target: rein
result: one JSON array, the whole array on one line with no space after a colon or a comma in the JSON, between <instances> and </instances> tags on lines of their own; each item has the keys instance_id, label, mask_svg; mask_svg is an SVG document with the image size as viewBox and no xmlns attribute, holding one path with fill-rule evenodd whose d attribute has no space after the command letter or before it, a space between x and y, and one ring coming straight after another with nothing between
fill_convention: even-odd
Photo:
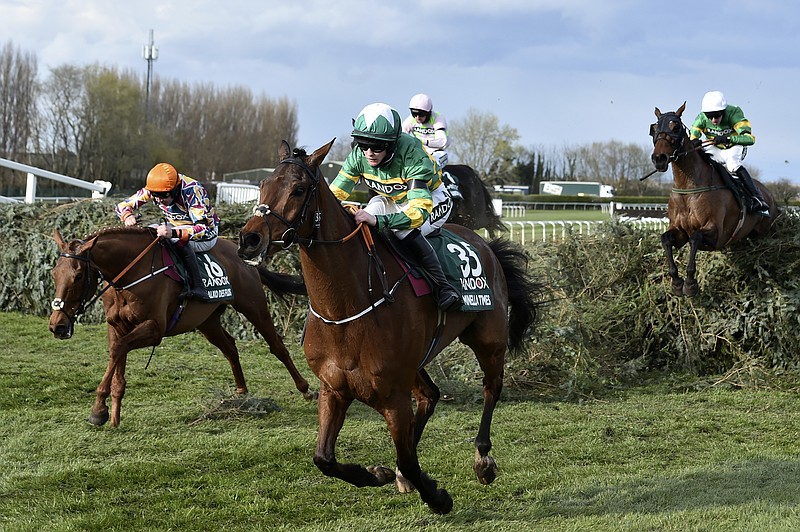
<instances>
[{"instance_id":1,"label":"rein","mask_svg":"<svg viewBox=\"0 0 800 532\"><path fill-rule=\"evenodd\" d=\"M81 297L80 304L72 317L63 310L64 302L59 298L55 298L51 304L51 308L55 311L60 311L67 315L71 323L76 322L79 317L112 286L119 290L127 289L162 272L168 268L166 266L122 287L117 286L118 281L154 247L158 243L160 239L157 237L130 263L112 280L107 282L105 286L87 302L87 296L90 289L90 280L87 274L86 281ZM100 280L105 280L103 275L99 268L94 265L88 255L91 251L87 251L86 256L63 252L59 253L59 257L78 260L86 263L89 268L94 268L98 273Z\"/></svg>"}]
</instances>

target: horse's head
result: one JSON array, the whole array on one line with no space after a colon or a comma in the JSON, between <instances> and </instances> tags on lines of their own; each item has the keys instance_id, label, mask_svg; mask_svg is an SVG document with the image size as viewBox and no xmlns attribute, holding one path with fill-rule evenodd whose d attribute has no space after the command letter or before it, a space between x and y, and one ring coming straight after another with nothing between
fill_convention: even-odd
<instances>
[{"instance_id":1,"label":"horse's head","mask_svg":"<svg viewBox=\"0 0 800 532\"><path fill-rule=\"evenodd\" d=\"M276 243L284 248L294 243L308 238L319 221L309 218L309 211L322 177L319 166L333 145L334 140L309 155L302 149L291 150L287 142L282 141L278 154L280 161L271 176L260 183L260 202L254 209L253 214L240 233L239 256L249 263L258 263L266 255L277 250Z\"/></svg>"},{"instance_id":2,"label":"horse's head","mask_svg":"<svg viewBox=\"0 0 800 532\"><path fill-rule=\"evenodd\" d=\"M684 146L688 138L685 127L680 119L686 105L686 101L677 111L662 113L656 106L655 113L658 121L650 126L650 135L653 139L654 147L651 159L657 171L662 172L666 171L669 163L685 153Z\"/></svg>"},{"instance_id":3,"label":"horse's head","mask_svg":"<svg viewBox=\"0 0 800 532\"><path fill-rule=\"evenodd\" d=\"M88 254L95 240L86 241L76 240L65 242L56 228L53 235L59 248L59 258L52 272L54 278L56 295L51 304L53 311L50 318L49 329L57 339L68 339L72 336L76 319L84 310L87 302L92 296L96 289L99 275L96 269L89 264Z\"/></svg>"}]
</instances>

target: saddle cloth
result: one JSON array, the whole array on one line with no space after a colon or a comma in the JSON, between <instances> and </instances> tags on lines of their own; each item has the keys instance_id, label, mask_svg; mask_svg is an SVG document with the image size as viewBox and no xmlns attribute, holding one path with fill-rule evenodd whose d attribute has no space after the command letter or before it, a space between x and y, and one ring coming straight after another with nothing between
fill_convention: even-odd
<instances>
[{"instance_id":1,"label":"saddle cloth","mask_svg":"<svg viewBox=\"0 0 800 532\"><path fill-rule=\"evenodd\" d=\"M441 229L437 234L426 237L431 244L438 256L444 273L451 285L462 295L463 305L459 310L463 312L478 312L490 310L494 308L493 294L489 286L480 256L473 246L447 229ZM410 272L409 278L417 296L427 295L431 293L430 283L419 268L413 264L413 258L406 253L399 241L392 233L388 239L395 253L395 257L404 269Z\"/></svg>"},{"instance_id":2,"label":"saddle cloth","mask_svg":"<svg viewBox=\"0 0 800 532\"><path fill-rule=\"evenodd\" d=\"M202 281L208 295L204 301L215 302L233 301L233 290L224 266L208 252L196 252L196 257L201 275ZM164 274L182 284L187 275L183 264L174 251L167 245L162 245L162 256L165 266L175 265L166 270Z\"/></svg>"}]
</instances>

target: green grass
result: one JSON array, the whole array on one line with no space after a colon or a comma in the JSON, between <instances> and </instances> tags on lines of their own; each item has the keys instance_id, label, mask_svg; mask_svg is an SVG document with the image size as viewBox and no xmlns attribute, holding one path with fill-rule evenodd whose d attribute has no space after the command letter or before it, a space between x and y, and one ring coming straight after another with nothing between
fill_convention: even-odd
<instances>
[{"instance_id":1,"label":"green grass","mask_svg":"<svg viewBox=\"0 0 800 532\"><path fill-rule=\"evenodd\" d=\"M56 342L48 332L46 319L0 312L3 341L0 360L0 530L377 530L577 530L795 530L800 528L800 399L793 393L713 387L694 388L678 381L638 388L579 403L542 401L532 392L510 388L496 411L493 427L493 452L501 471L492 486L480 486L471 471L472 445L480 415L478 376L449 376L445 365L432 364L430 373L452 400L441 402L419 445L422 467L454 496L454 511L446 516L433 515L415 494L399 494L392 486L359 489L321 474L311 462L317 430L316 404L303 400L283 368L259 342L239 342L253 404L279 407L221 411L221 403L231 404L233 383L227 361L197 333L165 340L148 367L149 349L130 353L121 427L94 427L85 422L107 359L104 326L78 326L74 339ZM393 466L394 452L382 417L358 403L352 407L337 447L339 460ZM287 339L302 372L318 387L297 348L296 339Z\"/></svg>"}]
</instances>

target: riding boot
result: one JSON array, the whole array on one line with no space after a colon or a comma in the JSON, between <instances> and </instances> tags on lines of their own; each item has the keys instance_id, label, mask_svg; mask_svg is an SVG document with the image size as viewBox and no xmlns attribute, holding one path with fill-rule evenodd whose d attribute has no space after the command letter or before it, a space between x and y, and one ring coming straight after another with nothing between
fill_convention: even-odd
<instances>
[{"instance_id":1,"label":"riding boot","mask_svg":"<svg viewBox=\"0 0 800 532\"><path fill-rule=\"evenodd\" d=\"M461 296L449 283L446 278L442 269L441 264L432 246L419 230L414 230L401 242L406 243L419 260L421 265L428 274L435 286L434 287L439 308L444 311L457 310L463 303Z\"/></svg>"},{"instance_id":2,"label":"riding boot","mask_svg":"<svg viewBox=\"0 0 800 532\"><path fill-rule=\"evenodd\" d=\"M459 185L457 179L449 172L444 171L442 175L442 179L448 190L453 200L462 200L464 199L459 189Z\"/></svg>"},{"instance_id":3,"label":"riding boot","mask_svg":"<svg viewBox=\"0 0 800 532\"><path fill-rule=\"evenodd\" d=\"M741 165L735 174L740 177L745 188L751 198L750 205L750 212L766 217L770 217L768 204L764 201L763 197L753 181L748 171Z\"/></svg>"},{"instance_id":4,"label":"riding boot","mask_svg":"<svg viewBox=\"0 0 800 532\"><path fill-rule=\"evenodd\" d=\"M183 246L179 245L174 246L184 264L189 283L189 289L181 293L181 297L199 299L207 299L208 295L206 290L203 284L195 252L189 244Z\"/></svg>"}]
</instances>

